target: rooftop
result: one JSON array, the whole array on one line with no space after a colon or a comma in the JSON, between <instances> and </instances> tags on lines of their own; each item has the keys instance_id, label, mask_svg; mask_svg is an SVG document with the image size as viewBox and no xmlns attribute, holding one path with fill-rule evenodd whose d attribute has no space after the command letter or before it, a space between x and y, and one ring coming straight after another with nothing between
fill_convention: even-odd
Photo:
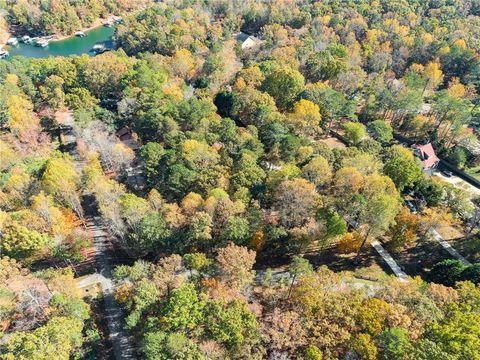
<instances>
[{"instance_id":1,"label":"rooftop","mask_svg":"<svg viewBox=\"0 0 480 360\"><path fill-rule=\"evenodd\" d=\"M414 150L415 155L417 155L420 159L422 163L423 168L425 169L429 169L436 166L440 160L436 155L432 145L431 143L428 143L423 145L421 144L415 144L411 146Z\"/></svg>"}]
</instances>

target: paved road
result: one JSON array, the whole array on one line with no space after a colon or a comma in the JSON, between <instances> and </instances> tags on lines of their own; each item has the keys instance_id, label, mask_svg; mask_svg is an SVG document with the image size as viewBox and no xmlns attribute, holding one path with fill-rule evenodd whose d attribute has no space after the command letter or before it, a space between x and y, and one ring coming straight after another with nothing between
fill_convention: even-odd
<instances>
[{"instance_id":1,"label":"paved road","mask_svg":"<svg viewBox=\"0 0 480 360\"><path fill-rule=\"evenodd\" d=\"M130 333L124 329L124 323L125 315L122 309L116 301L114 297L114 288L111 261L109 254L108 239L108 233L101 218L98 213L98 209L95 202L94 196L90 194L83 194L82 200L82 205L85 216L85 223L92 237L95 251L95 260L100 273L86 279L84 287L93 281L100 283L104 298L105 309L105 313L109 330L109 337L112 344L116 360L125 360L136 359L136 353ZM73 129L74 121L71 113L63 115L63 124L62 131L64 139L64 147L72 156L79 171L83 171L83 163L77 149L77 140Z\"/></svg>"},{"instance_id":2,"label":"paved road","mask_svg":"<svg viewBox=\"0 0 480 360\"><path fill-rule=\"evenodd\" d=\"M400 278L401 280L405 280L407 279L407 275L399 266L396 262L380 243L379 241L373 241L371 244L374 248L385 261L392 270L396 276Z\"/></svg>"},{"instance_id":3,"label":"paved road","mask_svg":"<svg viewBox=\"0 0 480 360\"><path fill-rule=\"evenodd\" d=\"M476 187L454 174L451 175L453 176L448 177L443 174L439 169L435 169L434 174L436 176L442 179L442 180L451 184L458 188L463 190L470 194L471 198L474 198L480 196L480 189Z\"/></svg>"},{"instance_id":4,"label":"paved road","mask_svg":"<svg viewBox=\"0 0 480 360\"><path fill-rule=\"evenodd\" d=\"M454 248L434 229L430 228L429 232L437 242L439 242L442 247L452 256L461 261L467 266L473 265L465 258Z\"/></svg>"}]
</instances>

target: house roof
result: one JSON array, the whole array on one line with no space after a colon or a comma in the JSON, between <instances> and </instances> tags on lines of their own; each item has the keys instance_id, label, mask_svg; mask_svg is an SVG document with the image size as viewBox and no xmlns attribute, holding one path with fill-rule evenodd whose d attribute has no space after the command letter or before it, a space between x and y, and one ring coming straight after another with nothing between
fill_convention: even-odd
<instances>
[{"instance_id":1,"label":"house roof","mask_svg":"<svg viewBox=\"0 0 480 360\"><path fill-rule=\"evenodd\" d=\"M138 150L141 146L141 144L139 140L138 141L138 136L128 127L124 127L119 130L115 134L120 141L126 146L132 149L133 150Z\"/></svg>"},{"instance_id":2,"label":"house roof","mask_svg":"<svg viewBox=\"0 0 480 360\"><path fill-rule=\"evenodd\" d=\"M430 168L436 165L437 165L440 160L436 155L432 145L433 144L429 143L424 145L418 144L413 145L412 147L416 150L415 153L420 159L424 168Z\"/></svg>"},{"instance_id":3,"label":"house roof","mask_svg":"<svg viewBox=\"0 0 480 360\"><path fill-rule=\"evenodd\" d=\"M235 38L237 41L242 43L242 49L255 47L254 46L259 42L259 39L252 35L249 35L245 33L241 32L240 32L236 34L235 33Z\"/></svg>"},{"instance_id":4,"label":"house roof","mask_svg":"<svg viewBox=\"0 0 480 360\"><path fill-rule=\"evenodd\" d=\"M251 36L243 32L238 32L240 33L235 34L235 37L237 41L243 42L249 38Z\"/></svg>"},{"instance_id":5,"label":"house roof","mask_svg":"<svg viewBox=\"0 0 480 360\"><path fill-rule=\"evenodd\" d=\"M116 132L116 136L119 137L129 134L133 134L132 133L131 129L127 127L124 127L120 129Z\"/></svg>"}]
</instances>

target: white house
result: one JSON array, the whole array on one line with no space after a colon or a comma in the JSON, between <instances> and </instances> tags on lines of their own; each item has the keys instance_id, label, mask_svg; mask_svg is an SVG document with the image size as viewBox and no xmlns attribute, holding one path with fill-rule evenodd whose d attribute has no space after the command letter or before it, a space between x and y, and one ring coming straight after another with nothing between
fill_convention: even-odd
<instances>
[{"instance_id":1,"label":"white house","mask_svg":"<svg viewBox=\"0 0 480 360\"><path fill-rule=\"evenodd\" d=\"M259 44L260 40L257 38L251 35L242 32L238 32L240 33L235 34L235 39L242 44L241 45L242 50L247 50L253 48Z\"/></svg>"}]
</instances>

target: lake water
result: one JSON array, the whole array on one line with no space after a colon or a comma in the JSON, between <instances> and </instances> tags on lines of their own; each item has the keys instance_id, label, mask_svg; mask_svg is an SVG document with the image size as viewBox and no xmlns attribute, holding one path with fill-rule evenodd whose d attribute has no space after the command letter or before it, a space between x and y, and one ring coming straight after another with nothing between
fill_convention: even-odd
<instances>
[{"instance_id":1,"label":"lake water","mask_svg":"<svg viewBox=\"0 0 480 360\"><path fill-rule=\"evenodd\" d=\"M52 41L44 48L35 46L34 44L28 44L20 43L16 46L7 46L6 48L11 56L21 55L27 57L40 58L52 56L65 56L86 54L95 55L90 51L95 44L104 44L108 47L112 47L113 43L114 27L100 26L85 32L85 36L81 37L73 36L63 40L57 41Z\"/></svg>"}]
</instances>

